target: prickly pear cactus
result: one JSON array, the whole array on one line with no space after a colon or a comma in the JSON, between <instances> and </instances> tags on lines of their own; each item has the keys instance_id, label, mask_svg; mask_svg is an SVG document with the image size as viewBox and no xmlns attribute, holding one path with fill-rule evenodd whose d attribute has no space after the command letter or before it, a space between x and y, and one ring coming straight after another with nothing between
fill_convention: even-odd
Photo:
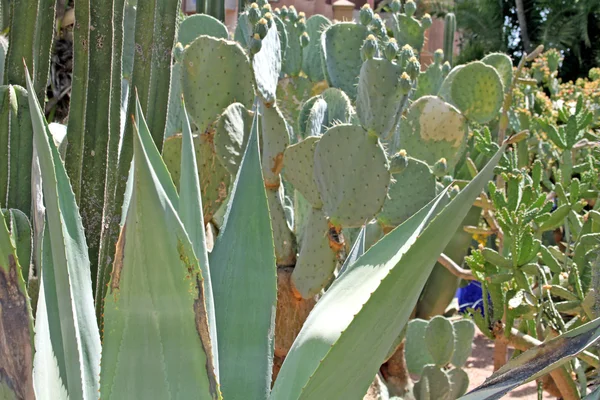
<instances>
[{"instance_id":1,"label":"prickly pear cactus","mask_svg":"<svg viewBox=\"0 0 600 400\"><path fill-rule=\"evenodd\" d=\"M504 86L505 92L509 89L512 83L513 75L513 65L510 57L505 54L501 53L490 53L480 61L495 68L500 76L502 80Z\"/></svg>"},{"instance_id":2,"label":"prickly pear cactus","mask_svg":"<svg viewBox=\"0 0 600 400\"><path fill-rule=\"evenodd\" d=\"M201 35L208 35L216 38L227 39L229 34L225 25L220 21L210 15L202 14L197 14L186 17L180 24L178 30L178 40L184 48L191 43L198 37Z\"/></svg>"},{"instance_id":3,"label":"prickly pear cactus","mask_svg":"<svg viewBox=\"0 0 600 400\"><path fill-rule=\"evenodd\" d=\"M369 32L365 26L347 22L341 22L333 25L326 29L321 37L321 41L325 75L330 86L342 89L352 99L356 99L358 78L363 62L360 55L360 50Z\"/></svg>"},{"instance_id":4,"label":"prickly pear cactus","mask_svg":"<svg viewBox=\"0 0 600 400\"><path fill-rule=\"evenodd\" d=\"M233 103L227 107L217 121L215 126L214 143L216 155L221 163L229 172L233 176L235 176L242 159L244 152L250 133L252 122L253 113L249 111L240 103Z\"/></svg>"},{"instance_id":5,"label":"prickly pear cactus","mask_svg":"<svg viewBox=\"0 0 600 400\"><path fill-rule=\"evenodd\" d=\"M416 400L430 400L434 399L445 400L454 400L450 396L451 391L450 380L447 374L444 370L440 369L433 365L427 365L423 370L420 381L416 382L413 391Z\"/></svg>"},{"instance_id":6,"label":"prickly pear cactus","mask_svg":"<svg viewBox=\"0 0 600 400\"><path fill-rule=\"evenodd\" d=\"M219 208L224 205L230 189L230 175L226 168L220 163L214 150L213 139L212 135L206 134L202 134L194 136L194 143L198 165L198 169L202 198L204 221L210 221ZM163 146L163 159L177 187L179 185L181 169L181 157L182 135L178 134L166 139Z\"/></svg>"},{"instance_id":7,"label":"prickly pear cactus","mask_svg":"<svg viewBox=\"0 0 600 400\"><path fill-rule=\"evenodd\" d=\"M283 63L282 72L290 76L298 76L302 69L303 57L303 49L301 43L301 37L306 29L306 22L304 18L297 15L295 9L293 12L289 12L287 16L282 19L288 38L288 46Z\"/></svg>"},{"instance_id":8,"label":"prickly pear cactus","mask_svg":"<svg viewBox=\"0 0 600 400\"><path fill-rule=\"evenodd\" d=\"M419 75L416 92L412 97L413 101L425 95L437 95L444 80L444 75L442 66L443 54L439 49L435 54L433 63L429 65L426 71L420 73Z\"/></svg>"},{"instance_id":9,"label":"prickly pear cactus","mask_svg":"<svg viewBox=\"0 0 600 400\"><path fill-rule=\"evenodd\" d=\"M261 41L261 50L252 56L252 63L257 89L263 100L268 104L273 104L276 99L276 95L277 85L282 66L281 50L281 46L277 29L275 24L272 23L265 36Z\"/></svg>"},{"instance_id":10,"label":"prickly pear cactus","mask_svg":"<svg viewBox=\"0 0 600 400\"><path fill-rule=\"evenodd\" d=\"M432 200L436 195L436 182L435 178L427 164L421 161L405 156L407 159L406 167L398 172L392 172L392 182L389 189L388 197L385 201L383 208L376 218L385 226L394 227L402 223Z\"/></svg>"},{"instance_id":11,"label":"prickly pear cactus","mask_svg":"<svg viewBox=\"0 0 600 400\"><path fill-rule=\"evenodd\" d=\"M286 148L289 144L289 135L284 118L277 106L268 107L262 104L260 109L262 117L261 119L262 139L262 158L263 176L267 187L274 186L279 186L279 175L283 166L283 156Z\"/></svg>"},{"instance_id":12,"label":"prickly pear cactus","mask_svg":"<svg viewBox=\"0 0 600 400\"><path fill-rule=\"evenodd\" d=\"M188 113L200 132L203 132L214 122L227 106L235 102L239 102L247 108L251 107L254 99L253 74L249 59L238 43L222 39L217 39L206 36L200 36L184 50L182 65L182 87ZM229 78L235 74L236 79Z\"/></svg>"},{"instance_id":13,"label":"prickly pear cactus","mask_svg":"<svg viewBox=\"0 0 600 400\"><path fill-rule=\"evenodd\" d=\"M371 220L381 209L385 200L390 182L390 175L386 156L376 136L365 132L360 126L346 125L338 125L329 129L321 138L316 147L314 158L315 162L314 171L315 180L324 204L323 208L332 225L339 227L358 227Z\"/></svg>"},{"instance_id":14,"label":"prickly pear cactus","mask_svg":"<svg viewBox=\"0 0 600 400\"><path fill-rule=\"evenodd\" d=\"M298 119L298 134L299 138L304 138L315 135L320 135L325 132L328 128L341 123L352 123L355 115L355 111L348 96L341 90L334 88L328 88L320 95L309 99L303 106Z\"/></svg>"},{"instance_id":15,"label":"prickly pear cactus","mask_svg":"<svg viewBox=\"0 0 600 400\"><path fill-rule=\"evenodd\" d=\"M434 165L440 158L445 158L450 172L452 170L465 150L468 133L468 126L466 118L453 106L434 96L423 96L412 104L400 125L400 144L407 152L411 156L424 161L430 165Z\"/></svg>"},{"instance_id":16,"label":"prickly pear cactus","mask_svg":"<svg viewBox=\"0 0 600 400\"><path fill-rule=\"evenodd\" d=\"M333 275L336 265L336 252L330 247L329 230L327 219L322 210L318 209L312 208L307 220L303 234L302 243L297 263L292 274L292 281L294 285L303 298L309 298L317 294L333 279Z\"/></svg>"},{"instance_id":17,"label":"prickly pear cactus","mask_svg":"<svg viewBox=\"0 0 600 400\"><path fill-rule=\"evenodd\" d=\"M283 163L284 167L283 172L285 179L291 183L297 191L300 191L305 199L315 208L321 208L323 204L318 188L314 179L314 156L316 146L320 139L318 136L311 136L298 143L288 147L285 151L284 159Z\"/></svg>"},{"instance_id":18,"label":"prickly pear cactus","mask_svg":"<svg viewBox=\"0 0 600 400\"><path fill-rule=\"evenodd\" d=\"M475 331L473 321L465 319L453 321L441 316L437 316L429 321L418 319L411 320L407 325L405 355L408 369L411 374L420 376L420 380L415 384L413 392L416 399L443 399L454 400L465 394L469 384L468 376L461 368L471 353L471 349Z\"/></svg>"},{"instance_id":19,"label":"prickly pear cactus","mask_svg":"<svg viewBox=\"0 0 600 400\"><path fill-rule=\"evenodd\" d=\"M310 80L304 77L299 76L297 77L287 77L279 80L276 95L277 93L278 104L287 122L294 125L294 130L297 130L296 122L299 120L299 116L306 101L319 94L322 90L318 90L319 88L314 86Z\"/></svg>"},{"instance_id":20,"label":"prickly pear cactus","mask_svg":"<svg viewBox=\"0 0 600 400\"><path fill-rule=\"evenodd\" d=\"M467 118L481 124L488 122L497 116L502 105L503 99L504 86L500 77L495 68L478 61L466 65L457 72L452 81L451 88L451 103L455 105Z\"/></svg>"},{"instance_id":21,"label":"prickly pear cactus","mask_svg":"<svg viewBox=\"0 0 600 400\"><path fill-rule=\"evenodd\" d=\"M401 82L402 68L394 62L379 58L365 60L360 70L356 103L358 117L363 127L381 137L386 137L395 126L401 109L403 97L409 93L403 90Z\"/></svg>"},{"instance_id":22,"label":"prickly pear cactus","mask_svg":"<svg viewBox=\"0 0 600 400\"><path fill-rule=\"evenodd\" d=\"M310 39L310 41L307 47L303 49L303 54L302 69L307 76L311 81L316 82L324 80L325 78L323 71L322 50L320 37L323 31L333 23L327 18L321 15L312 15L306 22L306 31Z\"/></svg>"},{"instance_id":23,"label":"prickly pear cactus","mask_svg":"<svg viewBox=\"0 0 600 400\"><path fill-rule=\"evenodd\" d=\"M393 13L394 22L392 29L394 33L394 37L397 41L400 47L401 47L407 44L414 48L419 53L423 46L425 37L424 32L427 27L414 17L413 16L414 11L411 7L416 7L411 0L404 5L404 13Z\"/></svg>"}]
</instances>

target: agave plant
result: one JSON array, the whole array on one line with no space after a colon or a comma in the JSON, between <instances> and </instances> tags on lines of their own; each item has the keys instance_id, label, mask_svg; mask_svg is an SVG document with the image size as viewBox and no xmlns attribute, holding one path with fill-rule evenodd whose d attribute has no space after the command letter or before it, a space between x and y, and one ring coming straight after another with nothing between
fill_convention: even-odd
<instances>
[{"instance_id":1,"label":"agave plant","mask_svg":"<svg viewBox=\"0 0 600 400\"><path fill-rule=\"evenodd\" d=\"M0 394L5 398L220 398L283 399L362 398L382 365L395 350L414 309L422 319L438 314L448 293L434 293L450 272L437 261L441 254L461 264L468 248L462 229L474 209L473 204L507 160L503 153L521 137L493 141L477 135L477 150L468 135L470 127L506 119L514 84L509 60L499 55L450 70L441 52L423 73L417 56L430 20L414 18L414 3L394 7L394 38L389 38L383 22L368 8L361 9L361 23L332 23L323 17L306 17L292 8L273 11L267 2L252 4L241 14L233 41L222 22L202 14L177 22L178 1L167 0L152 2L82 2L76 9L73 87L66 138L45 119L38 88L45 79L44 64L25 58L34 80L9 48L7 63L12 77L3 89L1 147L10 156L0 172L6 198L0 230L0 305L0 355ZM518 378L501 372L471 398L491 398L582 352L600 336L597 318L529 351L505 368L524 368ZM423 397L436 393L428 377L419 386ZM19 46L20 54L31 54L36 39ZM41 36L45 26L39 20L31 34ZM450 376L440 360L436 376ZM543 356L558 346L561 357ZM429 336L442 338L443 331L432 328ZM455 290L459 280L452 278L449 293ZM19 29L12 18L11 33ZM463 386L452 397L464 394Z\"/></svg>"}]
</instances>

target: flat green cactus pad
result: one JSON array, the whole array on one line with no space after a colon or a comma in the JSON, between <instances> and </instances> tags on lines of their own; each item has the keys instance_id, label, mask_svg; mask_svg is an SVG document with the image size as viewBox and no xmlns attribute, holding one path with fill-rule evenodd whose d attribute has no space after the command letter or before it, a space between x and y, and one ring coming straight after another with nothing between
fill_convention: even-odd
<instances>
[{"instance_id":1,"label":"flat green cactus pad","mask_svg":"<svg viewBox=\"0 0 600 400\"><path fill-rule=\"evenodd\" d=\"M314 105L316 104L318 100L321 100L321 105L317 106L317 110L321 107L323 115L326 113L326 109L327 107L325 101L319 96L313 96L307 100L303 103L298 114L297 123L297 134L299 138L304 138L311 135L306 134L307 129L307 125Z\"/></svg>"},{"instance_id":2,"label":"flat green cactus pad","mask_svg":"<svg viewBox=\"0 0 600 400\"><path fill-rule=\"evenodd\" d=\"M210 15L202 14L196 14L187 17L180 23L178 30L178 40L182 45L184 47L192 42L201 35L208 35L216 38L227 39L228 37L228 32L226 26L220 21Z\"/></svg>"},{"instance_id":3,"label":"flat green cactus pad","mask_svg":"<svg viewBox=\"0 0 600 400\"><path fill-rule=\"evenodd\" d=\"M321 97L327 102L327 117L325 123L325 127L330 127L336 124L350 123L353 117L356 113L347 94L342 90L335 88L328 88L321 93Z\"/></svg>"},{"instance_id":4,"label":"flat green cactus pad","mask_svg":"<svg viewBox=\"0 0 600 400\"><path fill-rule=\"evenodd\" d=\"M317 98L309 112L308 117L305 122L304 131L298 133L304 138L310 136L319 136L324 133L326 122L328 108L327 107L327 103L322 97Z\"/></svg>"},{"instance_id":5,"label":"flat green cactus pad","mask_svg":"<svg viewBox=\"0 0 600 400\"><path fill-rule=\"evenodd\" d=\"M261 50L253 56L252 61L253 69L258 92L266 103L271 104L275 103L277 85L281 69L282 60L281 55L281 47L276 25L272 24L262 42Z\"/></svg>"},{"instance_id":6,"label":"flat green cactus pad","mask_svg":"<svg viewBox=\"0 0 600 400\"><path fill-rule=\"evenodd\" d=\"M459 368L454 368L446 372L450 382L450 390L449 399L457 399L464 395L467 392L469 384L469 378L467 374L463 369Z\"/></svg>"},{"instance_id":7,"label":"flat green cactus pad","mask_svg":"<svg viewBox=\"0 0 600 400\"><path fill-rule=\"evenodd\" d=\"M342 124L332 127L323 135L316 147L314 171L315 181L324 204L323 208L331 223L336 226L351 227L357 227L371 220L381 209L385 200L390 182L390 174L388 170L388 162L384 151L375 135L370 135L358 126Z\"/></svg>"},{"instance_id":8,"label":"flat green cactus pad","mask_svg":"<svg viewBox=\"0 0 600 400\"><path fill-rule=\"evenodd\" d=\"M324 59L325 73L329 86L341 89L352 99L356 99L358 78L360 71L363 62L360 55L360 49L365 39L369 33L367 28L362 25L346 22L342 22L333 25L326 29L321 37L322 53Z\"/></svg>"},{"instance_id":9,"label":"flat green cactus pad","mask_svg":"<svg viewBox=\"0 0 600 400\"><path fill-rule=\"evenodd\" d=\"M434 96L424 96L413 103L407 112L406 119L402 120L400 126L400 146L405 149L410 156L424 161L431 166L442 157L446 158L449 170L453 169L465 149L468 133L468 126L466 118L453 106Z\"/></svg>"},{"instance_id":10,"label":"flat green cactus pad","mask_svg":"<svg viewBox=\"0 0 600 400\"><path fill-rule=\"evenodd\" d=\"M311 81L304 77L297 76L299 77L287 77L280 80L276 91L278 105L287 121L294 124L294 129L298 128L297 123L302 109L306 101L307 101L318 93L313 93L313 85Z\"/></svg>"},{"instance_id":11,"label":"flat green cactus pad","mask_svg":"<svg viewBox=\"0 0 600 400\"><path fill-rule=\"evenodd\" d=\"M253 113L249 111L240 103L233 103L227 107L218 120L215 128L214 143L216 155L221 163L229 172L233 176L237 175L238 168L241 162L251 129Z\"/></svg>"},{"instance_id":12,"label":"flat green cactus pad","mask_svg":"<svg viewBox=\"0 0 600 400\"><path fill-rule=\"evenodd\" d=\"M425 332L425 342L428 350L434 362L434 364L441 368L450 363L454 350L454 345L455 341L453 325L450 321L442 316L436 316L430 320Z\"/></svg>"},{"instance_id":13,"label":"flat green cactus pad","mask_svg":"<svg viewBox=\"0 0 600 400\"><path fill-rule=\"evenodd\" d=\"M302 244L296 265L292 274L292 281L294 285L303 298L309 298L315 295L333 279L333 274L336 264L336 253L330 248L328 235L329 227L325 216L322 210L313 208L310 213L303 233Z\"/></svg>"},{"instance_id":14,"label":"flat green cactus pad","mask_svg":"<svg viewBox=\"0 0 600 400\"><path fill-rule=\"evenodd\" d=\"M512 83L513 77L513 65L510 57L505 54L501 53L490 53L480 61L495 68L500 76L502 80L504 86L505 92L509 89Z\"/></svg>"},{"instance_id":15,"label":"flat green cactus pad","mask_svg":"<svg viewBox=\"0 0 600 400\"><path fill-rule=\"evenodd\" d=\"M307 32L310 39L309 45L303 49L303 58L302 69L311 81L315 82L324 80L325 76L323 70L321 39L321 33L333 23L326 17L317 14L310 17L306 22Z\"/></svg>"},{"instance_id":16,"label":"flat green cactus pad","mask_svg":"<svg viewBox=\"0 0 600 400\"><path fill-rule=\"evenodd\" d=\"M283 24L287 33L288 39L288 47L283 62L282 71L289 76L298 76L301 71L302 67L303 48L301 47L300 38L302 32L299 28L296 23L284 18Z\"/></svg>"},{"instance_id":17,"label":"flat green cactus pad","mask_svg":"<svg viewBox=\"0 0 600 400\"><path fill-rule=\"evenodd\" d=\"M412 98L414 100L426 95L437 95L442 85L444 78L442 70L442 65L434 63L428 66L426 71L420 73L418 80L416 92Z\"/></svg>"},{"instance_id":18,"label":"flat green cactus pad","mask_svg":"<svg viewBox=\"0 0 600 400\"><path fill-rule=\"evenodd\" d=\"M171 75L171 82L167 117L165 133L165 139L177 133L181 133L182 131L183 110L181 98L181 74L182 69L180 61L173 64Z\"/></svg>"},{"instance_id":19,"label":"flat green cactus pad","mask_svg":"<svg viewBox=\"0 0 600 400\"><path fill-rule=\"evenodd\" d=\"M409 321L406 331L406 337L405 356L408 371L412 374L419 375L421 374L425 365L433 364L433 360L427 349L425 342L425 332L427 328L428 321L421 319L414 319Z\"/></svg>"},{"instance_id":20,"label":"flat green cactus pad","mask_svg":"<svg viewBox=\"0 0 600 400\"><path fill-rule=\"evenodd\" d=\"M298 121L299 128L298 135L303 138L313 135L320 135L333 125L343 123L351 123L355 112L347 95L342 91L336 88L327 88L321 95L311 98L304 104L300 113Z\"/></svg>"},{"instance_id":21,"label":"flat green cactus pad","mask_svg":"<svg viewBox=\"0 0 600 400\"><path fill-rule=\"evenodd\" d=\"M280 186L278 190L266 190L267 197L271 219L271 223L273 234L273 240L277 266L287 266L294 265L296 260L296 245L294 236L286 219L284 207L284 199L283 186Z\"/></svg>"},{"instance_id":22,"label":"flat green cactus pad","mask_svg":"<svg viewBox=\"0 0 600 400\"><path fill-rule=\"evenodd\" d=\"M456 75L465 65L458 65L452 69L443 81L441 86L438 92L438 96L445 100L447 102L453 104L451 94L452 83Z\"/></svg>"},{"instance_id":23,"label":"flat green cactus pad","mask_svg":"<svg viewBox=\"0 0 600 400\"><path fill-rule=\"evenodd\" d=\"M203 134L194 136L194 143L198 165L198 169L202 198L204 221L209 222L218 209L224 204L230 189L230 174L220 163L215 153L211 135ZM167 139L164 143L162 156L165 163L178 190L181 170L181 157L182 135L178 134Z\"/></svg>"},{"instance_id":24,"label":"flat green cactus pad","mask_svg":"<svg viewBox=\"0 0 600 400\"><path fill-rule=\"evenodd\" d=\"M267 186L279 186L279 174L283 166L283 158L284 152L290 142L287 127L283 116L276 105L267 108L263 103L261 106L261 113L262 117L260 126L262 143L261 147L262 155L261 159L264 179Z\"/></svg>"},{"instance_id":25,"label":"flat green cactus pad","mask_svg":"<svg viewBox=\"0 0 600 400\"><path fill-rule=\"evenodd\" d=\"M412 17L409 17L403 14L394 14L395 23L393 27L394 36L400 48L407 44L419 51L422 49L424 42L424 31L419 21Z\"/></svg>"},{"instance_id":26,"label":"flat green cactus pad","mask_svg":"<svg viewBox=\"0 0 600 400\"><path fill-rule=\"evenodd\" d=\"M408 157L408 164L406 168L400 172L392 175L393 181L390 186L387 198L382 210L377 217L380 222L386 226L393 227L399 225L419 210L434 198L436 194L436 183L435 178L430 169L424 162Z\"/></svg>"},{"instance_id":27,"label":"flat green cactus pad","mask_svg":"<svg viewBox=\"0 0 600 400\"><path fill-rule=\"evenodd\" d=\"M415 385L413 391L416 400L427 400L431 399L450 400L449 394L451 389L449 376L442 370L434 365L427 365L423 370L420 380Z\"/></svg>"},{"instance_id":28,"label":"flat green cactus pad","mask_svg":"<svg viewBox=\"0 0 600 400\"><path fill-rule=\"evenodd\" d=\"M500 77L496 69L479 61L475 61L466 65L456 73L453 79L451 90L451 95L453 103L457 106L466 117L474 121L482 124L488 122L497 116L502 105L504 88Z\"/></svg>"},{"instance_id":29,"label":"flat green cactus pad","mask_svg":"<svg viewBox=\"0 0 600 400\"><path fill-rule=\"evenodd\" d=\"M252 37L253 28L248 18L247 11L239 15L234 34L234 40L238 42L243 48L248 49L250 45L250 41Z\"/></svg>"},{"instance_id":30,"label":"flat green cactus pad","mask_svg":"<svg viewBox=\"0 0 600 400\"><path fill-rule=\"evenodd\" d=\"M401 67L385 59L379 59L373 58L365 61L362 66L360 71L356 103L357 107L356 109L359 120L364 128L375 133L380 137L386 137L391 130L395 127L400 111L401 103L403 96L400 86L400 77L402 73Z\"/></svg>"},{"instance_id":31,"label":"flat green cactus pad","mask_svg":"<svg viewBox=\"0 0 600 400\"><path fill-rule=\"evenodd\" d=\"M288 34L284 24L282 20L278 17L274 15L274 19L277 30L279 36L281 52L282 65L283 65L288 47Z\"/></svg>"},{"instance_id":32,"label":"flat green cactus pad","mask_svg":"<svg viewBox=\"0 0 600 400\"><path fill-rule=\"evenodd\" d=\"M306 200L316 208L321 208L323 204L315 181L313 172L314 164L314 155L316 146L320 139L318 136L311 136L296 144L288 147L285 151L283 166L284 164L283 174L286 180L290 182L296 190L300 192Z\"/></svg>"},{"instance_id":33,"label":"flat green cactus pad","mask_svg":"<svg viewBox=\"0 0 600 400\"><path fill-rule=\"evenodd\" d=\"M475 325L470 319L461 319L453 322L454 335L455 339L454 346L454 351L451 362L455 367L462 367L466 362L472 351L472 344L475 333Z\"/></svg>"},{"instance_id":34,"label":"flat green cactus pad","mask_svg":"<svg viewBox=\"0 0 600 400\"><path fill-rule=\"evenodd\" d=\"M185 49L183 58L182 79L182 87L188 113L200 132L204 132L218 117L228 105L238 102L250 109L254 99L253 72L248 58L238 43L222 39L217 39L206 36L200 36ZM237 79L230 79L233 75Z\"/></svg>"}]
</instances>

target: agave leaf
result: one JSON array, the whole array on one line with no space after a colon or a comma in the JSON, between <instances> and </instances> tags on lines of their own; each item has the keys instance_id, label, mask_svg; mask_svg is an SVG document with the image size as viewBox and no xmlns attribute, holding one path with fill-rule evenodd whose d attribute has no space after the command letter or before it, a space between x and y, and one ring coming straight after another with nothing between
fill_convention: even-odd
<instances>
[{"instance_id":1,"label":"agave leaf","mask_svg":"<svg viewBox=\"0 0 600 400\"><path fill-rule=\"evenodd\" d=\"M261 169L258 146L258 117L255 113L250 136L231 194L222 228L210 256L210 264L213 287L219 344L220 370L220 381L225 399L267 399L270 390L274 337L277 281L272 231L266 194Z\"/></svg>"},{"instance_id":2,"label":"agave leaf","mask_svg":"<svg viewBox=\"0 0 600 400\"><path fill-rule=\"evenodd\" d=\"M295 399L326 399L330 398L361 399L393 343L404 327L438 256L443 250L469 210L473 201L493 175L493 170L504 150L504 145L481 172L443 209L447 196L446 190L428 205L373 246L336 280L314 308L286 358L273 388L272 400Z\"/></svg>"},{"instance_id":3,"label":"agave leaf","mask_svg":"<svg viewBox=\"0 0 600 400\"><path fill-rule=\"evenodd\" d=\"M33 398L33 384L31 375L33 364L33 324L29 299L16 251L12 241L2 212L0 210L0 360L7 360L11 362L3 361L0 370L0 398L28 398Z\"/></svg>"},{"instance_id":4,"label":"agave leaf","mask_svg":"<svg viewBox=\"0 0 600 400\"><path fill-rule=\"evenodd\" d=\"M50 319L57 319L57 315L50 315L48 311L47 298L45 287L48 287L50 294L50 304L56 304L56 295L52 272L54 269L52 265L48 266L52 261L52 257L51 246L42 246L42 265L44 265L40 279L40 290L38 295L38 299L35 328L35 353L33 369L33 377L36 399L41 400L67 400L68 397L55 352L54 344L57 343L58 349L62 349L62 341L58 340L61 337L51 337ZM47 226L43 230L44 240L49 242L49 232ZM51 279L53 283L49 285L46 280ZM54 330L60 334L60 330ZM57 311L51 309L54 313Z\"/></svg>"},{"instance_id":5,"label":"agave leaf","mask_svg":"<svg viewBox=\"0 0 600 400\"><path fill-rule=\"evenodd\" d=\"M217 379L219 370L217 336L213 294L207 250L201 193L196 157L190 124L185 105L182 105L183 125L181 161L180 190L179 214L185 229L188 234L204 279L204 294L212 347L213 363Z\"/></svg>"},{"instance_id":6,"label":"agave leaf","mask_svg":"<svg viewBox=\"0 0 600 400\"><path fill-rule=\"evenodd\" d=\"M46 210L48 233L45 245L51 247L52 261L41 267L54 279L45 280L46 293L55 293L55 302L46 304L49 318L50 336L62 342L60 347L55 341L53 347L60 370L64 372L63 379L66 383L66 388L71 398L88 399L98 398L101 345L95 313L87 245L81 220L73 192L63 164L46 122L27 71L26 76L34 138L41 170L43 191Z\"/></svg>"},{"instance_id":7,"label":"agave leaf","mask_svg":"<svg viewBox=\"0 0 600 400\"><path fill-rule=\"evenodd\" d=\"M191 243L168 193L173 183L169 185L164 174L166 169L148 132L136 125L134 139L133 184L125 221L117 246L112 276L104 307L104 342L101 373L101 398L165 398L182 399L195 398L218 399L220 395L211 360L212 354L204 299L203 278Z\"/></svg>"},{"instance_id":8,"label":"agave leaf","mask_svg":"<svg viewBox=\"0 0 600 400\"><path fill-rule=\"evenodd\" d=\"M481 385L461 398L463 400L476 400L499 399L507 393L518 386L538 378L557 368L568 361L600 339L600 317L531 349L511 360L491 376Z\"/></svg>"}]
</instances>

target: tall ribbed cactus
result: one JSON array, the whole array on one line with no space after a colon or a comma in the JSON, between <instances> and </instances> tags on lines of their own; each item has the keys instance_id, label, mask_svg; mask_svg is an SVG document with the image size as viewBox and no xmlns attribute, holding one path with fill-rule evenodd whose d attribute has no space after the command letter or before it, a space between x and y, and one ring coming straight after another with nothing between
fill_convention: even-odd
<instances>
[{"instance_id":1,"label":"tall ribbed cactus","mask_svg":"<svg viewBox=\"0 0 600 400\"><path fill-rule=\"evenodd\" d=\"M444 37L443 41L444 61L453 64L454 46L454 41L456 29L456 19L454 13L447 13L444 19Z\"/></svg>"}]
</instances>

